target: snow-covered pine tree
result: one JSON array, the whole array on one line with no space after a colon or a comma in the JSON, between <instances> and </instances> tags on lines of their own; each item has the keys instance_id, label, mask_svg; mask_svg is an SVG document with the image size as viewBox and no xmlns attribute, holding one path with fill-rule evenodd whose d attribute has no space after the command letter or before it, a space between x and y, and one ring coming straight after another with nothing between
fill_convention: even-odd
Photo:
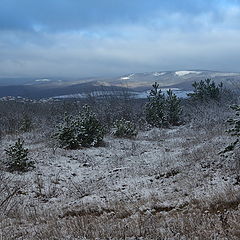
<instances>
[{"instance_id":1,"label":"snow-covered pine tree","mask_svg":"<svg viewBox=\"0 0 240 240\"><path fill-rule=\"evenodd\" d=\"M240 105L234 105L230 107L234 110L235 110L235 114L236 118L229 118L227 121L232 128L228 129L227 132L231 134L231 136L235 137L235 141L229 144L224 150L219 153L222 154L229 152L234 151L238 145L238 149L239 147L240 138L239 140L240 134Z\"/></svg>"},{"instance_id":2,"label":"snow-covered pine tree","mask_svg":"<svg viewBox=\"0 0 240 240\"><path fill-rule=\"evenodd\" d=\"M60 148L71 149L77 149L79 146L79 144L76 137L76 127L77 123L75 119L71 116L70 116L65 113L62 123L56 126L56 130L57 129L53 136L58 142Z\"/></svg>"},{"instance_id":3,"label":"snow-covered pine tree","mask_svg":"<svg viewBox=\"0 0 240 240\"><path fill-rule=\"evenodd\" d=\"M182 112L181 103L180 99L176 96L170 88L167 92L166 101L166 109L167 119L170 125L179 125L180 121L180 117Z\"/></svg>"},{"instance_id":4,"label":"snow-covered pine tree","mask_svg":"<svg viewBox=\"0 0 240 240\"><path fill-rule=\"evenodd\" d=\"M97 119L95 114L90 110L89 106L85 105L79 115L75 117L66 115L65 116L62 123L57 127L57 130L53 137L56 138L59 143L59 148L72 149L76 149L80 147L86 147L97 146L102 142L104 134L104 130L100 123Z\"/></svg>"},{"instance_id":5,"label":"snow-covered pine tree","mask_svg":"<svg viewBox=\"0 0 240 240\"><path fill-rule=\"evenodd\" d=\"M210 79L206 79L205 81L202 80L198 82L194 82L192 85L194 89L193 92L188 94L192 99L206 101L211 100L215 100L217 101L221 99L221 97L223 90L223 83L221 82L220 84L216 85L214 81Z\"/></svg>"},{"instance_id":6,"label":"snow-covered pine tree","mask_svg":"<svg viewBox=\"0 0 240 240\"><path fill-rule=\"evenodd\" d=\"M138 133L136 126L133 122L126 120L122 118L123 119L117 120L114 123L115 131L113 132L114 136L122 138L131 138L135 137Z\"/></svg>"},{"instance_id":7,"label":"snow-covered pine tree","mask_svg":"<svg viewBox=\"0 0 240 240\"><path fill-rule=\"evenodd\" d=\"M19 138L18 139L14 145L10 145L8 149L5 149L5 151L7 155L7 161L6 163L9 171L11 172L15 171L24 172L29 170L29 168L33 167L33 162L28 160L28 149L27 149L23 147L24 141L20 141L22 140Z\"/></svg>"},{"instance_id":8,"label":"snow-covered pine tree","mask_svg":"<svg viewBox=\"0 0 240 240\"><path fill-rule=\"evenodd\" d=\"M240 105L234 105L230 107L234 110L235 110L235 114L236 118L230 118L226 121L233 127L227 130L227 132L231 134L231 136L235 137L234 141L229 144L229 145L225 147L225 149L220 152L220 154L226 157L228 156L226 154L230 152L231 153L233 154L233 158L235 159L236 163L236 169L238 172L239 175L240 173L240 144L239 146L240 140Z\"/></svg>"},{"instance_id":9,"label":"snow-covered pine tree","mask_svg":"<svg viewBox=\"0 0 240 240\"><path fill-rule=\"evenodd\" d=\"M148 102L145 107L146 119L147 122L152 126L160 128L168 125L168 123L165 112L166 104L165 97L161 90L160 88L159 90L159 84L156 82L152 85L153 89L152 88L148 97Z\"/></svg>"},{"instance_id":10,"label":"snow-covered pine tree","mask_svg":"<svg viewBox=\"0 0 240 240\"><path fill-rule=\"evenodd\" d=\"M79 144L84 147L98 146L103 140L104 135L105 133L104 129L101 125L96 116L90 109L89 105L85 105L82 110L79 116L77 117L76 122L76 138Z\"/></svg>"},{"instance_id":11,"label":"snow-covered pine tree","mask_svg":"<svg viewBox=\"0 0 240 240\"><path fill-rule=\"evenodd\" d=\"M33 126L32 119L26 114L24 114L20 124L20 131L25 132L30 132L32 130Z\"/></svg>"}]
</instances>

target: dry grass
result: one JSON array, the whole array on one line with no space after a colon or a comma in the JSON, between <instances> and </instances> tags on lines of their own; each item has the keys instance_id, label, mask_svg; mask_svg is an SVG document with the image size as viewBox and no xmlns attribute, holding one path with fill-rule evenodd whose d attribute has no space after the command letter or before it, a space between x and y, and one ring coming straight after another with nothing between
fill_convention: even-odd
<instances>
[{"instance_id":1,"label":"dry grass","mask_svg":"<svg viewBox=\"0 0 240 240\"><path fill-rule=\"evenodd\" d=\"M22 135L30 152L30 158L36 162L36 169L32 172L21 175L4 173L4 168L1 169L0 184L0 240L21 239L27 240L34 239L154 239L240 239L240 203L239 186L236 182L236 159L230 157L226 159L221 157L218 153L230 139L225 132L226 127L224 121L228 113L220 114L220 109L216 107L212 109L209 116L206 109L200 106L195 112L200 114L187 125L169 129L154 129L140 133L135 140L121 140L107 136L105 147L72 151L54 149L44 141L43 135L36 137L37 132ZM2 139L1 150L14 141L17 136L7 136ZM4 159L3 151L0 151L0 157Z\"/></svg>"},{"instance_id":2,"label":"dry grass","mask_svg":"<svg viewBox=\"0 0 240 240\"><path fill-rule=\"evenodd\" d=\"M132 202L112 202L103 208L98 205L90 204L76 206L72 209L68 208L60 211L56 209L51 212L36 208L17 210L21 213L14 213L22 220L16 219L6 220L1 223L3 239L131 239L207 239L239 239L240 235L239 224L240 215L239 210L240 199L236 192L228 189L218 194L207 200L193 199L188 203L177 206L168 206L162 205L161 201L154 196L140 201Z\"/></svg>"}]
</instances>

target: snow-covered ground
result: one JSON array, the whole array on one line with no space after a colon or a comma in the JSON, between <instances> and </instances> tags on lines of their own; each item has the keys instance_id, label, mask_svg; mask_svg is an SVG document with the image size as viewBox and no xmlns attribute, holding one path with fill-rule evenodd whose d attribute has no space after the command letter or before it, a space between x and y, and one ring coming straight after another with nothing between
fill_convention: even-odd
<instances>
[{"instance_id":1,"label":"snow-covered ground","mask_svg":"<svg viewBox=\"0 0 240 240\"><path fill-rule=\"evenodd\" d=\"M4 202L0 214L0 239L107 239L142 236L142 239L158 239L157 236L162 236L166 239L191 239L186 234L196 234L198 240L205 236L211 237L203 239L224 239L227 235L221 227L221 216L225 218L225 209L216 208L211 221L207 222L208 218L207 213L212 211L211 202L217 199L224 201L236 201L240 188L233 167L235 163L230 160L224 160L218 153L225 145L229 137L224 133L225 129L216 126L209 130L195 129L189 125L167 129L153 129L139 132L137 139L123 139L115 138L109 135L104 140L104 146L96 148L85 148L77 150L56 149L38 133L24 134L25 146L29 148L29 156L35 163L35 169L22 174L1 172L2 178L0 188L7 184L9 193L16 185L20 188L3 210ZM232 208L226 209L231 227L227 228L232 239L237 239L239 232L234 226L240 221L239 203ZM1 160L5 158L3 149L16 140L15 136L7 136L2 140L0 156ZM193 222L203 218L203 209L206 214L202 230L201 224ZM214 222L220 230L216 233L210 225ZM177 218L178 223L174 222Z\"/></svg>"}]
</instances>

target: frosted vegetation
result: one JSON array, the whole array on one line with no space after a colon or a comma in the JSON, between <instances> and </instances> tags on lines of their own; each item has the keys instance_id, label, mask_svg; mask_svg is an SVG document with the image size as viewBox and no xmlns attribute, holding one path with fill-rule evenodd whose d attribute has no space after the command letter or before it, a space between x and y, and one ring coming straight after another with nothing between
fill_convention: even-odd
<instances>
[{"instance_id":1,"label":"frosted vegetation","mask_svg":"<svg viewBox=\"0 0 240 240\"><path fill-rule=\"evenodd\" d=\"M194 91L188 99L180 99L170 90L165 94L154 84L147 100L130 98L126 93L122 98L107 95L100 99L92 97L75 101L32 102L4 101L0 102L1 111L0 139L0 239L214 239L240 239L240 170L239 139L240 133L238 95L209 80L194 83Z\"/></svg>"}]
</instances>

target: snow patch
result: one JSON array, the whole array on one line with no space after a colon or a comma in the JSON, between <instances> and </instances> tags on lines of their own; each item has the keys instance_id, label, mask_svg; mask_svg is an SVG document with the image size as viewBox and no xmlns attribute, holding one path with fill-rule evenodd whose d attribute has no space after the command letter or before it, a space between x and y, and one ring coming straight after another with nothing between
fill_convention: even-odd
<instances>
[{"instance_id":1,"label":"snow patch","mask_svg":"<svg viewBox=\"0 0 240 240\"><path fill-rule=\"evenodd\" d=\"M122 80L128 80L136 74L131 74L128 76L119 78Z\"/></svg>"},{"instance_id":2,"label":"snow patch","mask_svg":"<svg viewBox=\"0 0 240 240\"><path fill-rule=\"evenodd\" d=\"M156 72L152 74L154 75L153 76L157 77L160 76L165 75L165 72Z\"/></svg>"},{"instance_id":3,"label":"snow patch","mask_svg":"<svg viewBox=\"0 0 240 240\"><path fill-rule=\"evenodd\" d=\"M178 71L174 73L178 76L184 76L190 74L199 74L202 72L194 71Z\"/></svg>"},{"instance_id":4,"label":"snow patch","mask_svg":"<svg viewBox=\"0 0 240 240\"><path fill-rule=\"evenodd\" d=\"M215 72L217 73L213 73L212 72L211 77L226 77L237 76L240 74L236 73L229 73Z\"/></svg>"},{"instance_id":5,"label":"snow patch","mask_svg":"<svg viewBox=\"0 0 240 240\"><path fill-rule=\"evenodd\" d=\"M37 82L50 82L52 80L45 78L44 79L40 79L34 80Z\"/></svg>"},{"instance_id":6,"label":"snow patch","mask_svg":"<svg viewBox=\"0 0 240 240\"><path fill-rule=\"evenodd\" d=\"M75 94L63 95L58 96L54 96L53 99L61 99L76 98L87 98L87 94L84 94L79 93Z\"/></svg>"}]
</instances>

